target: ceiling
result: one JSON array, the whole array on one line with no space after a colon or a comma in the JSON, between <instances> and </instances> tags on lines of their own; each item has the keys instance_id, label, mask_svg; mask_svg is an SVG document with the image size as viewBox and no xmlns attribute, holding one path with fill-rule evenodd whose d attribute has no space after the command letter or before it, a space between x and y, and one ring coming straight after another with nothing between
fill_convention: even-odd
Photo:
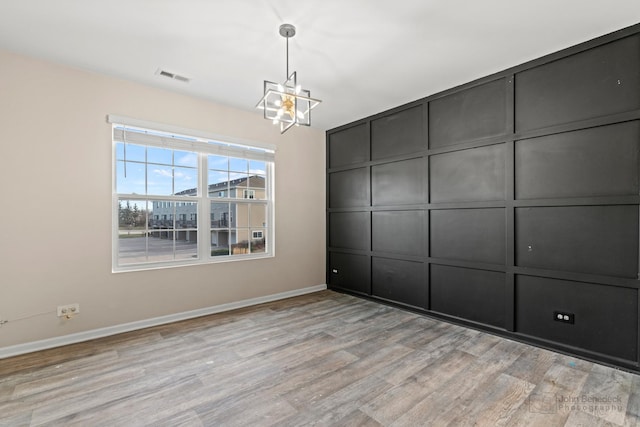
<instances>
[{"instance_id":1,"label":"ceiling","mask_svg":"<svg viewBox=\"0 0 640 427\"><path fill-rule=\"evenodd\" d=\"M298 72L298 81L316 97L324 101L313 112L313 127L326 130L444 90L596 37L640 22L640 0L341 0L54 0L0 0L0 48L203 98L219 103L262 114L254 107L262 95L263 80L285 81L285 40L277 32L281 23L291 23L297 27L297 35L290 40L290 69ZM158 68L192 79L189 83L168 79L157 74Z\"/></svg>"}]
</instances>

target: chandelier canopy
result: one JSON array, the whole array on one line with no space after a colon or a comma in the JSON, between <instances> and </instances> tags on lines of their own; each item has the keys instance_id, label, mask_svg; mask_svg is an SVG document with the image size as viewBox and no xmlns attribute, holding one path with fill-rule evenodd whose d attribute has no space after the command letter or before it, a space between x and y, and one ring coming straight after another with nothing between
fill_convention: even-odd
<instances>
[{"instance_id":1,"label":"chandelier canopy","mask_svg":"<svg viewBox=\"0 0 640 427\"><path fill-rule=\"evenodd\" d=\"M310 91L303 89L297 82L297 77L296 72L289 73L289 39L295 35L296 31L295 27L290 24L282 24L279 29L279 34L286 38L286 79L282 84L264 80L264 95L255 107L264 111L264 118L270 120L275 124L280 124L281 135L294 125L299 126L299 125L310 126L311 122L310 114L312 109L319 105L322 100L311 98Z\"/></svg>"}]
</instances>

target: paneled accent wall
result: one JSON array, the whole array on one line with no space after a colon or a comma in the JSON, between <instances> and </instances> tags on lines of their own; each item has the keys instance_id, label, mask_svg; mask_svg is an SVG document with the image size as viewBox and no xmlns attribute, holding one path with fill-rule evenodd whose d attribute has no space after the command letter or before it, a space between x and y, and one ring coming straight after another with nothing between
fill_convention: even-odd
<instances>
[{"instance_id":1,"label":"paneled accent wall","mask_svg":"<svg viewBox=\"0 0 640 427\"><path fill-rule=\"evenodd\" d=\"M640 24L548 56L341 127L327 131L327 165L328 283L331 288L394 304L437 317L639 372L639 351L640 73Z\"/></svg>"}]
</instances>

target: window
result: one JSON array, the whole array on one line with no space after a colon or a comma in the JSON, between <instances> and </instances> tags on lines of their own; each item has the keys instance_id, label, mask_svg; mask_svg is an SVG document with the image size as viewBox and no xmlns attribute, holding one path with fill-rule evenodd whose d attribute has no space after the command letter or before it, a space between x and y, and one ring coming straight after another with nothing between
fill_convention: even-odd
<instances>
[{"instance_id":1,"label":"window","mask_svg":"<svg viewBox=\"0 0 640 427\"><path fill-rule=\"evenodd\" d=\"M113 168L114 172L113 195L113 271L120 271L274 256L273 223L272 177L274 165L274 148L265 144L230 141L203 133L129 119L108 116L113 128Z\"/></svg>"}]
</instances>

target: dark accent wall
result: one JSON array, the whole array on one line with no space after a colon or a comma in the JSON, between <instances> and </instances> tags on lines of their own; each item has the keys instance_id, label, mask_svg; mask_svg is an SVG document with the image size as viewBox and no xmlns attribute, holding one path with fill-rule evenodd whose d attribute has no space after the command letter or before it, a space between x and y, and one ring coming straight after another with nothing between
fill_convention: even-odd
<instances>
[{"instance_id":1,"label":"dark accent wall","mask_svg":"<svg viewBox=\"0 0 640 427\"><path fill-rule=\"evenodd\" d=\"M539 59L344 126L327 131L327 163L328 287L386 302L523 341L640 372L639 304L640 120L640 24ZM569 315L571 322L557 320L558 313Z\"/></svg>"}]
</instances>

